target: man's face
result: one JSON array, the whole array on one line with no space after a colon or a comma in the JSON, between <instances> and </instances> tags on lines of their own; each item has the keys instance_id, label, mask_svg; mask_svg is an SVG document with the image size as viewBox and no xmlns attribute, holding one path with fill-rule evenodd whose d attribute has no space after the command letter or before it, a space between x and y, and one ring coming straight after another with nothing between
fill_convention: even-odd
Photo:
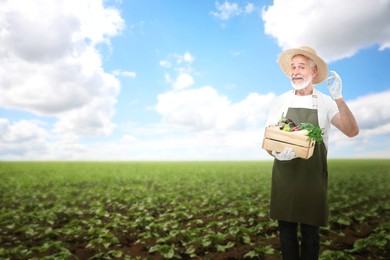
<instances>
[{"instance_id":1,"label":"man's face","mask_svg":"<svg viewBox=\"0 0 390 260\"><path fill-rule=\"evenodd\" d=\"M307 87L310 83L311 85L312 80L316 75L315 71L310 65L309 59L302 55L297 55L292 58L291 63L291 69L290 74L291 72L291 82L294 88L298 90Z\"/></svg>"}]
</instances>

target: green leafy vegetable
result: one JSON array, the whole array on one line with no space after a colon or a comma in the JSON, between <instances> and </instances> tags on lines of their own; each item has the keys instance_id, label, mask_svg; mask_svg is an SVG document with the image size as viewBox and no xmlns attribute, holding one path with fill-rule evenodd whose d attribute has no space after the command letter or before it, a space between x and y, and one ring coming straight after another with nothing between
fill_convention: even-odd
<instances>
[{"instance_id":1,"label":"green leafy vegetable","mask_svg":"<svg viewBox=\"0 0 390 260\"><path fill-rule=\"evenodd\" d=\"M313 140L320 144L323 140L323 133L321 128L319 127L317 127L310 123L302 123L298 125L298 126L300 130L306 130L309 132L308 135L309 139Z\"/></svg>"},{"instance_id":2,"label":"green leafy vegetable","mask_svg":"<svg viewBox=\"0 0 390 260\"><path fill-rule=\"evenodd\" d=\"M293 131L306 130L308 131L308 138L315 141L319 144L323 142L323 133L321 128L317 127L310 123L301 123L298 125L292 120L288 118L285 117L284 113L282 113L277 125L281 130L289 132Z\"/></svg>"}]
</instances>

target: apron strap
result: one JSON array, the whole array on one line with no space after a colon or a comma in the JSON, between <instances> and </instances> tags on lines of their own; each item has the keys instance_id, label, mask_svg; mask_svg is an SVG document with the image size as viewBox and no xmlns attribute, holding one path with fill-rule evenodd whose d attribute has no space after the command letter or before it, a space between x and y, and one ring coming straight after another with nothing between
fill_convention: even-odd
<instances>
[{"instance_id":1,"label":"apron strap","mask_svg":"<svg viewBox=\"0 0 390 260\"><path fill-rule=\"evenodd\" d=\"M318 109L318 97L313 91L312 98L312 103L313 109Z\"/></svg>"}]
</instances>

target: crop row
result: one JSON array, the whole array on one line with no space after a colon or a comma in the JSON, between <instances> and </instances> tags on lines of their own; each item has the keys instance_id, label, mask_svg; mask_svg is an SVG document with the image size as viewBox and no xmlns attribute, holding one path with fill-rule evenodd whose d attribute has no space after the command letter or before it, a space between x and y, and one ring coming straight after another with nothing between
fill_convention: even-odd
<instances>
[{"instance_id":1,"label":"crop row","mask_svg":"<svg viewBox=\"0 0 390 260\"><path fill-rule=\"evenodd\" d=\"M0 174L3 181L0 185L0 259L148 259L175 258L179 259L198 258L210 259L219 258L270 258L279 256L276 222L268 218L271 163L267 162L221 162L151 163L53 163L0 163ZM331 176L329 196L331 211L330 226L321 229L322 259L342 257L365 256L384 259L389 253L389 178L388 161L376 165L368 162L360 165L360 171L351 163L349 168L335 162L335 174Z\"/></svg>"}]
</instances>

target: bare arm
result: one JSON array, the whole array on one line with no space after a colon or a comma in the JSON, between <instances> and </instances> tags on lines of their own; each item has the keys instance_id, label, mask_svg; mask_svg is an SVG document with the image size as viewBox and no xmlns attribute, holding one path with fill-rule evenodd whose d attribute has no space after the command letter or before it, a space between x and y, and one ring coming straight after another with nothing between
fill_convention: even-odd
<instances>
[{"instance_id":1,"label":"bare arm","mask_svg":"<svg viewBox=\"0 0 390 260\"><path fill-rule=\"evenodd\" d=\"M353 137L359 134L359 128L355 118L351 111L345 102L343 98L340 98L335 100L336 103L338 107L339 111L333 118L331 122L334 126L335 126L343 133L349 137Z\"/></svg>"}]
</instances>

